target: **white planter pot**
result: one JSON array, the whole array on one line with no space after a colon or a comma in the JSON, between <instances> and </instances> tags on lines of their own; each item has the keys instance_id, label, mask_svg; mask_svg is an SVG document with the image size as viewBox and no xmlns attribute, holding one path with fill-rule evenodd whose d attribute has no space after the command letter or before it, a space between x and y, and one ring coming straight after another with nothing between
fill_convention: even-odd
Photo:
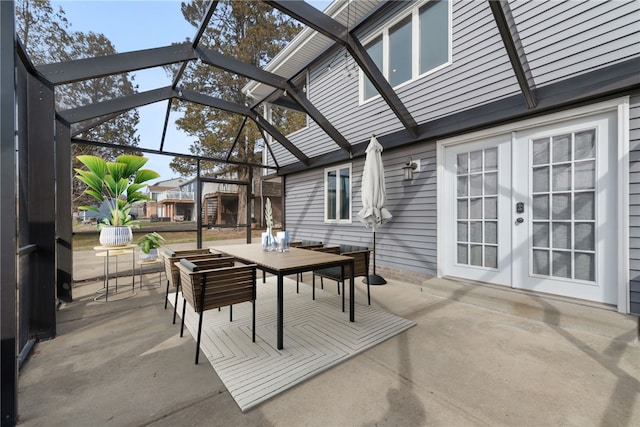
<instances>
[{"instance_id":1,"label":"white planter pot","mask_svg":"<svg viewBox=\"0 0 640 427\"><path fill-rule=\"evenodd\" d=\"M131 243L133 237L131 229L129 226L107 226L101 229L99 240L102 246L107 246L112 247L123 246Z\"/></svg>"},{"instance_id":2,"label":"white planter pot","mask_svg":"<svg viewBox=\"0 0 640 427\"><path fill-rule=\"evenodd\" d=\"M141 250L139 254L139 260L142 261L151 261L159 258L158 248L152 248L148 254L145 253Z\"/></svg>"}]
</instances>

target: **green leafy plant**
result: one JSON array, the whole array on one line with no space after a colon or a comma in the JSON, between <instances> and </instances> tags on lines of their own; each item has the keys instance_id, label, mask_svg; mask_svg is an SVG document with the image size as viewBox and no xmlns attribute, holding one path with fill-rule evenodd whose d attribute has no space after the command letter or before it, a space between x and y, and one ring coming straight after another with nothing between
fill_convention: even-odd
<instances>
[{"instance_id":1,"label":"green leafy plant","mask_svg":"<svg viewBox=\"0 0 640 427\"><path fill-rule=\"evenodd\" d=\"M77 173L76 178L88 186L84 192L94 198L101 203L105 203L109 207L110 217L106 218L98 225L98 229L108 226L139 226L138 222L133 220L130 214L131 207L136 201L152 200L140 191L147 186L146 182L160 176L157 172L146 169L141 169L148 160L146 157L131 155L121 155L117 157L115 162L108 162L96 156L90 155L82 155L77 157L80 162L87 167L87 170L75 169ZM83 210L99 212L99 208L95 206L80 206L79 210Z\"/></svg>"},{"instance_id":2,"label":"green leafy plant","mask_svg":"<svg viewBox=\"0 0 640 427\"><path fill-rule=\"evenodd\" d=\"M151 249L159 248L165 240L161 235L156 232L152 232L145 235L140 238L137 243L143 253L149 254Z\"/></svg>"}]
</instances>

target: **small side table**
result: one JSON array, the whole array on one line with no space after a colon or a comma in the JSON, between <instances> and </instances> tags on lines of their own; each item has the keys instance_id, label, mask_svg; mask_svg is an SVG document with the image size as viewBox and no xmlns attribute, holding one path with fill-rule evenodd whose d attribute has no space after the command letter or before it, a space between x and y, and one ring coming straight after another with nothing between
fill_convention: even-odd
<instances>
[{"instance_id":1,"label":"small side table","mask_svg":"<svg viewBox=\"0 0 640 427\"><path fill-rule=\"evenodd\" d=\"M143 267L145 266L162 264L164 259L160 258L150 260L138 260L137 263L139 266L139 288L142 289L143 287L143 280L142 281ZM144 285L146 287L153 288L157 288L161 287L162 281L161 281L163 269L160 269L158 273L158 285L149 285L151 284Z\"/></svg>"},{"instance_id":2,"label":"small side table","mask_svg":"<svg viewBox=\"0 0 640 427\"><path fill-rule=\"evenodd\" d=\"M93 300L100 301L103 295L106 303L111 295L117 294L118 277L119 269L118 257L131 254L132 258L132 281L131 296L135 295L135 251L132 249L138 246L134 244L125 245L116 247L104 246L97 246L92 249L97 250L96 256L104 258L104 270L105 276L104 278L103 289L96 291L99 295ZM116 271L115 292L110 292L109 287L109 276L110 258L115 256L116 262Z\"/></svg>"}]
</instances>

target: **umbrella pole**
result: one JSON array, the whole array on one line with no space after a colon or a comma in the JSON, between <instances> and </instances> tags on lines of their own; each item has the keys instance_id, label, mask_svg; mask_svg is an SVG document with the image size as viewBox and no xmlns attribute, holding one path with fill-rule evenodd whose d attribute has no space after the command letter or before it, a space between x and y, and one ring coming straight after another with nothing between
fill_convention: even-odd
<instances>
[{"instance_id":1,"label":"umbrella pole","mask_svg":"<svg viewBox=\"0 0 640 427\"><path fill-rule=\"evenodd\" d=\"M370 274L367 279L363 280L363 283L367 283L371 285L383 285L387 283L385 279L380 276L376 274L376 237L375 228L373 228L373 274Z\"/></svg>"}]
</instances>

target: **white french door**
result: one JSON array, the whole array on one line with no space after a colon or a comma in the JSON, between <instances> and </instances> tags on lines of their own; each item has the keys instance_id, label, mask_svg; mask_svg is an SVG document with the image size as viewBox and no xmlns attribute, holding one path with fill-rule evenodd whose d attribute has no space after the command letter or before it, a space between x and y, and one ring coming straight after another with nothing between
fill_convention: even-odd
<instances>
[{"instance_id":1,"label":"white french door","mask_svg":"<svg viewBox=\"0 0 640 427\"><path fill-rule=\"evenodd\" d=\"M617 302L616 176L615 149L617 139L616 114L612 112L524 130L445 147L443 160L444 176L441 209L445 209L440 230L451 236L440 236L443 260L440 264L441 274L606 303Z\"/></svg>"}]
</instances>

